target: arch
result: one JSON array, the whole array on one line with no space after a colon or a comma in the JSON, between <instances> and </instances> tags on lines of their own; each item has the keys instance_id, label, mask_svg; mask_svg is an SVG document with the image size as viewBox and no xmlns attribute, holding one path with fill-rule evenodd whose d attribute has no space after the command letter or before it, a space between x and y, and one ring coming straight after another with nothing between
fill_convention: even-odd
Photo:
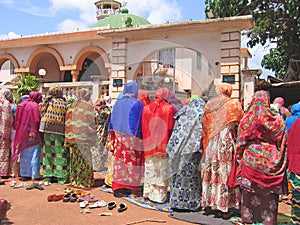
<instances>
[{"instance_id":1,"label":"arch","mask_svg":"<svg viewBox=\"0 0 300 225\"><path fill-rule=\"evenodd\" d=\"M174 45L169 45L171 46L158 48L151 51L140 61L131 65L132 73L132 79L137 81L140 85L142 89L150 90L154 89L162 85L171 89L172 88L178 91L190 92L192 94L208 95L211 84L214 80L218 72L219 68L213 68L213 65L203 53L193 48ZM167 49L175 49L174 55L165 61L163 55L161 60L159 57L159 52ZM177 82L168 83L171 81L165 82L164 77L169 77Z\"/></svg>"},{"instance_id":2,"label":"arch","mask_svg":"<svg viewBox=\"0 0 300 225\"><path fill-rule=\"evenodd\" d=\"M103 59L105 63L105 67L108 68L112 67L111 66L111 63L106 53L102 48L95 46L90 46L85 48L84 48L79 51L74 59L73 64L74 65L76 65L76 68L81 69L85 59L91 54L94 53L98 53Z\"/></svg>"},{"instance_id":3,"label":"arch","mask_svg":"<svg viewBox=\"0 0 300 225\"><path fill-rule=\"evenodd\" d=\"M31 73L33 69L35 69L36 66L39 60L43 55L48 53L49 54L53 55L57 62L59 66L63 66L64 64L63 58L62 57L58 52L58 51L52 48L48 47L41 47L33 52L27 62L27 67L30 68Z\"/></svg>"},{"instance_id":4,"label":"arch","mask_svg":"<svg viewBox=\"0 0 300 225\"><path fill-rule=\"evenodd\" d=\"M13 55L7 53L1 54L0 57L0 69L4 63L8 60L10 60L14 66L15 68L19 68L20 66L19 62L16 59Z\"/></svg>"}]
</instances>

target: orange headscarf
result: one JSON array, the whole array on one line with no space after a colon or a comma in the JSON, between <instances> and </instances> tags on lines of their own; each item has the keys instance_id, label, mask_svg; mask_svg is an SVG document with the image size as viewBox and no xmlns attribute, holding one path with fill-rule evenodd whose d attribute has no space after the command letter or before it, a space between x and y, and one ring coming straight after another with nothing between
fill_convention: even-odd
<instances>
[{"instance_id":1,"label":"orange headscarf","mask_svg":"<svg viewBox=\"0 0 300 225\"><path fill-rule=\"evenodd\" d=\"M239 122L243 116L243 112L241 104L238 100L232 99L230 98L233 90L232 85L224 83L218 86L218 96L209 100L205 106L205 110L203 120L203 150L205 151L206 148L210 139L217 134L226 126L230 123L235 121Z\"/></svg>"}]
</instances>

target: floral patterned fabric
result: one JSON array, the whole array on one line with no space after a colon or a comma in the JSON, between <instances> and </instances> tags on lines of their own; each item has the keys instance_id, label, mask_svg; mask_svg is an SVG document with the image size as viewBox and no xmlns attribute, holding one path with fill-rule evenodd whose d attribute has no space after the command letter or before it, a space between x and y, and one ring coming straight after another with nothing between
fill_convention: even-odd
<instances>
[{"instance_id":1,"label":"floral patterned fabric","mask_svg":"<svg viewBox=\"0 0 300 225\"><path fill-rule=\"evenodd\" d=\"M142 143L140 138L132 136L125 135L121 133L115 132L115 138L112 139L115 140L114 147L114 156L115 160L113 169L112 188L114 191L120 189L125 189L136 190L140 187L144 171L143 168L143 160Z\"/></svg>"},{"instance_id":2,"label":"floral patterned fabric","mask_svg":"<svg viewBox=\"0 0 300 225\"><path fill-rule=\"evenodd\" d=\"M239 177L237 181L241 187L242 193L242 198L241 215L243 223L261 223L265 225L272 225L277 224L277 215L278 207L279 193L283 193L283 187L281 186L266 188L247 179L243 177Z\"/></svg>"},{"instance_id":3,"label":"floral patterned fabric","mask_svg":"<svg viewBox=\"0 0 300 225\"><path fill-rule=\"evenodd\" d=\"M228 187L227 182L228 176L231 170L232 166L233 155L235 151L235 144L236 136L235 127L236 123L231 123L223 129L219 134L214 136L209 142L204 157L204 162L202 184L202 207L210 207L214 210L219 210L223 212L228 212L229 208L234 208L238 206L240 201L240 193L239 188L232 189Z\"/></svg>"},{"instance_id":4,"label":"floral patterned fabric","mask_svg":"<svg viewBox=\"0 0 300 225\"><path fill-rule=\"evenodd\" d=\"M5 100L4 91L3 89L0 93L0 119L1 117L0 126L0 176L8 176L10 171L10 152L11 144L10 146L11 140L11 132L13 124L12 110L11 107L10 103L6 98Z\"/></svg>"},{"instance_id":5,"label":"floral patterned fabric","mask_svg":"<svg viewBox=\"0 0 300 225\"><path fill-rule=\"evenodd\" d=\"M201 99L194 99L188 104L177 112L174 117L176 120L175 125L166 150L168 154L170 167L171 178L170 199L170 207L172 208L190 210L199 210L201 203L201 183L200 172L201 151L200 147L202 138L202 119L204 112L204 108L205 102Z\"/></svg>"},{"instance_id":6,"label":"floral patterned fabric","mask_svg":"<svg viewBox=\"0 0 300 225\"><path fill-rule=\"evenodd\" d=\"M241 176L246 178L263 186L268 187L279 185L283 182L285 176L286 162L286 158L285 143L286 139L285 126L285 122L279 114L272 113L270 109L270 102L268 93L264 91L257 91L254 96L247 111L244 116L239 125L238 131L237 154L237 159L242 167Z\"/></svg>"},{"instance_id":7,"label":"floral patterned fabric","mask_svg":"<svg viewBox=\"0 0 300 225\"><path fill-rule=\"evenodd\" d=\"M154 202L161 203L165 203L168 199L168 194L170 182L170 178L168 158L167 155L163 155L157 154L159 155L154 155L150 157L145 158L145 172L144 185L143 196Z\"/></svg>"}]
</instances>

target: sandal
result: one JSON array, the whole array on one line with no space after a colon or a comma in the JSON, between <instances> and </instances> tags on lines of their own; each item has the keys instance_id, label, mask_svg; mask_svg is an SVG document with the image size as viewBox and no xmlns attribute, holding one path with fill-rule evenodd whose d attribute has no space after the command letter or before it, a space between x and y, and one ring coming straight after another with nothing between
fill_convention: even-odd
<instances>
[{"instance_id":1,"label":"sandal","mask_svg":"<svg viewBox=\"0 0 300 225\"><path fill-rule=\"evenodd\" d=\"M17 182L14 180L15 181L11 181L9 185L11 186L9 187L15 187L15 186Z\"/></svg>"},{"instance_id":2,"label":"sandal","mask_svg":"<svg viewBox=\"0 0 300 225\"><path fill-rule=\"evenodd\" d=\"M83 197L90 194L90 192L89 191L85 191L80 189L78 189L74 190L74 192L75 194Z\"/></svg>"},{"instance_id":3,"label":"sandal","mask_svg":"<svg viewBox=\"0 0 300 225\"><path fill-rule=\"evenodd\" d=\"M124 203L120 203L118 208L118 212L122 212L126 210L127 210L127 205Z\"/></svg>"},{"instance_id":4,"label":"sandal","mask_svg":"<svg viewBox=\"0 0 300 225\"><path fill-rule=\"evenodd\" d=\"M65 192L66 194L70 194L74 192L74 189L70 187L66 187L68 188L65 188Z\"/></svg>"},{"instance_id":5,"label":"sandal","mask_svg":"<svg viewBox=\"0 0 300 225\"><path fill-rule=\"evenodd\" d=\"M104 201L102 200L100 201L98 201L91 205L89 205L89 208L99 208L104 207L108 204Z\"/></svg>"},{"instance_id":6,"label":"sandal","mask_svg":"<svg viewBox=\"0 0 300 225\"><path fill-rule=\"evenodd\" d=\"M37 183L34 183L34 188L38 189L39 190L44 190L44 188Z\"/></svg>"},{"instance_id":7,"label":"sandal","mask_svg":"<svg viewBox=\"0 0 300 225\"><path fill-rule=\"evenodd\" d=\"M79 203L80 207L80 208L84 208L90 203L88 201L84 201Z\"/></svg>"},{"instance_id":8,"label":"sandal","mask_svg":"<svg viewBox=\"0 0 300 225\"><path fill-rule=\"evenodd\" d=\"M70 202L76 202L77 200L77 196L74 192L70 197Z\"/></svg>"},{"instance_id":9,"label":"sandal","mask_svg":"<svg viewBox=\"0 0 300 225\"><path fill-rule=\"evenodd\" d=\"M110 202L108 204L108 209L111 210L116 207L116 202L114 201Z\"/></svg>"},{"instance_id":10,"label":"sandal","mask_svg":"<svg viewBox=\"0 0 300 225\"><path fill-rule=\"evenodd\" d=\"M65 194L63 198L63 202L69 202L71 197L71 194Z\"/></svg>"},{"instance_id":11,"label":"sandal","mask_svg":"<svg viewBox=\"0 0 300 225\"><path fill-rule=\"evenodd\" d=\"M83 197L81 195L77 200L77 202L81 202L85 201L92 202L97 202L98 200L94 197L95 196L90 194Z\"/></svg>"}]
</instances>

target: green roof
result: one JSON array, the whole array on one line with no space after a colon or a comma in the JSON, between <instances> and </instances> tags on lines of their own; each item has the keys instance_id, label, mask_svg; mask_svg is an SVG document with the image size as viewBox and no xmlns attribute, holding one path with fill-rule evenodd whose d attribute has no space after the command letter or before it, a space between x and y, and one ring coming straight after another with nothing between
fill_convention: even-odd
<instances>
[{"instance_id":1,"label":"green roof","mask_svg":"<svg viewBox=\"0 0 300 225\"><path fill-rule=\"evenodd\" d=\"M134 27L141 25L151 24L147 21L147 20L141 17L131 14L121 13L123 14L117 14L109 16L98 21L93 27L104 27L110 25L110 28L122 28L126 27L125 21L128 20L129 16L131 19L131 25Z\"/></svg>"}]
</instances>

